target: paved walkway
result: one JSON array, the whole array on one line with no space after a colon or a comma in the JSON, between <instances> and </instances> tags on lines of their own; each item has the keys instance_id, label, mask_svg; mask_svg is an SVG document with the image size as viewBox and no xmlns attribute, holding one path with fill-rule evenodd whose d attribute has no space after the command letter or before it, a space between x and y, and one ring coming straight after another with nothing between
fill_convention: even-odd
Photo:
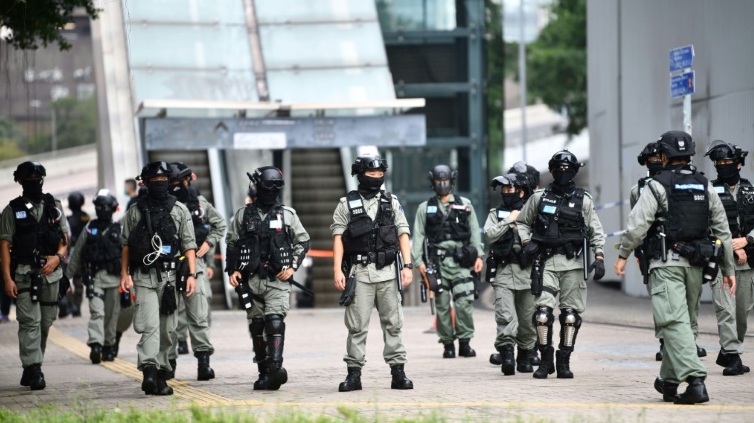
<instances>
[{"instance_id":1,"label":"paved walkway","mask_svg":"<svg viewBox=\"0 0 754 423\"><path fill-rule=\"evenodd\" d=\"M251 385L256 375L244 314L239 311L214 312L212 338L217 351L211 361L218 378L209 382L196 382L196 361L190 354L179 357L174 397L147 397L140 390L141 374L135 370L137 335L131 330L124 335L119 360L96 366L89 363L86 342L86 318L57 320L50 337L44 369L48 388L34 393L18 384L21 375L15 323L0 324L0 406L22 411L50 404L65 409L85 411L97 408L180 408L190 406L248 408L253 414L268 415L292 410L338 416L344 407L355 409L363 416L405 417L436 412L451 421L465 419L493 421L539 418L549 421L704 422L729 420L748 421L754 418L754 375L725 377L714 361L718 349L712 305L702 305L700 344L710 353L703 361L710 372L707 382L711 402L696 406L679 406L663 403L651 385L660 366L653 359L658 346L651 328L651 308L648 300L627 297L617 291L591 283L587 310L572 361L574 380L534 380L529 373L504 377L498 367L488 364L495 330L492 310L479 308L475 315L477 333L471 345L479 352L476 358L441 359L442 348L433 333L427 333L432 321L428 306L405 309L404 339L409 353L406 369L416 388L411 391L391 391L389 368L381 358L382 342L378 318L374 312L367 354L369 361L363 372L364 391L340 394L336 388L347 372L342 361L346 337L342 309L294 310L287 320L285 364L291 380L277 392L253 392ZM754 365L753 355L745 354L744 362Z\"/></svg>"}]
</instances>

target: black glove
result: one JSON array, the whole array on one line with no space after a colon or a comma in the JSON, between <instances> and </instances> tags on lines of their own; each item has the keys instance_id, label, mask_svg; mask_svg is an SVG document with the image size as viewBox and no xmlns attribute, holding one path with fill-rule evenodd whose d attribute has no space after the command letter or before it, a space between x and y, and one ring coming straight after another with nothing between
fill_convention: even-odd
<instances>
[{"instance_id":1,"label":"black glove","mask_svg":"<svg viewBox=\"0 0 754 423\"><path fill-rule=\"evenodd\" d=\"M163 294L161 300L160 313L167 316L171 315L175 312L177 308L176 293L175 287L171 284L167 283L163 290Z\"/></svg>"},{"instance_id":2,"label":"black glove","mask_svg":"<svg viewBox=\"0 0 754 423\"><path fill-rule=\"evenodd\" d=\"M603 278L605 274L605 270L604 261L602 258L596 258L589 268L589 272L595 271L594 272L593 280L599 280Z\"/></svg>"}]
</instances>

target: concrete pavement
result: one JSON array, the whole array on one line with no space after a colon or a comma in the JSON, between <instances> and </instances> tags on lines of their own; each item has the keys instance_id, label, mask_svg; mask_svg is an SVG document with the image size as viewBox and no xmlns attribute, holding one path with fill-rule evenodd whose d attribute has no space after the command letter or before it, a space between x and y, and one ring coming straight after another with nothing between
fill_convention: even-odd
<instances>
[{"instance_id":1,"label":"concrete pavement","mask_svg":"<svg viewBox=\"0 0 754 423\"><path fill-rule=\"evenodd\" d=\"M293 310L287 319L285 362L290 381L277 392L251 391L256 374L244 313L236 310L213 313L212 340L216 349L211 361L218 378L208 382L196 382L196 360L190 355L179 356L175 397L147 397L140 390L140 374L135 369L137 335L131 330L123 336L120 359L103 365L90 365L86 344L86 317L56 321L43 366L48 386L44 391L32 392L18 384L21 374L16 332L18 323L0 324L0 406L20 411L50 404L63 409L124 408L179 408L195 404L205 407L233 407L263 416L292 411L340 416L342 407L357 409L360 416L407 417L436 413L449 421L468 420L617 421L710 422L735 418L742 422L754 418L752 399L754 376L725 377L714 361L718 348L712 304L702 305L700 345L706 347L709 355L702 359L710 374L707 381L711 402L696 406L678 406L664 403L651 386L660 366L653 359L658 346L651 327L651 309L649 302L591 283L587 310L572 360L573 380L534 380L530 373L504 377L498 368L487 363L492 352L495 326L492 310L480 308L475 313L476 337L471 341L478 354L476 358L441 359L442 349L434 333L426 333L432 322L428 305L405 309L404 339L408 352L407 375L414 381L414 391L391 391L389 368L381 358L382 338L376 313L372 317L367 354L368 363L363 372L364 391L347 393L336 392L347 371L342 360L346 336L342 309ZM753 354L744 354L745 364L754 364Z\"/></svg>"}]
</instances>

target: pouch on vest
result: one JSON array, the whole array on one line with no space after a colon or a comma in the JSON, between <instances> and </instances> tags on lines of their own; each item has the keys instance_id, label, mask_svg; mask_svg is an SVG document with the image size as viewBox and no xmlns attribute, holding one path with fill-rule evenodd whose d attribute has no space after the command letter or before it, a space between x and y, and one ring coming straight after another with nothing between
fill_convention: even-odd
<instances>
[{"instance_id":1,"label":"pouch on vest","mask_svg":"<svg viewBox=\"0 0 754 423\"><path fill-rule=\"evenodd\" d=\"M268 267L271 274L276 274L283 270L292 266L292 249L289 241L287 232L285 230L281 230L274 233L271 238L270 243L270 250Z\"/></svg>"},{"instance_id":2,"label":"pouch on vest","mask_svg":"<svg viewBox=\"0 0 754 423\"><path fill-rule=\"evenodd\" d=\"M345 252L350 255L356 253L364 253L369 252L370 248L369 243L369 238L364 235L368 234L372 229L372 222L368 219L357 219L351 222L350 222L342 237Z\"/></svg>"},{"instance_id":3,"label":"pouch on vest","mask_svg":"<svg viewBox=\"0 0 754 423\"><path fill-rule=\"evenodd\" d=\"M397 254L397 229L394 225L387 226L379 226L376 242L377 258L376 268L382 268L390 265L395 262Z\"/></svg>"},{"instance_id":4,"label":"pouch on vest","mask_svg":"<svg viewBox=\"0 0 754 423\"><path fill-rule=\"evenodd\" d=\"M59 287L57 301L59 301L66 297L66 295L71 286L70 281L66 275L65 277L65 273L62 278L58 281L58 289Z\"/></svg>"},{"instance_id":5,"label":"pouch on vest","mask_svg":"<svg viewBox=\"0 0 754 423\"><path fill-rule=\"evenodd\" d=\"M461 248L456 248L453 253L453 258L461 267L469 269L474 267L474 265L478 256L478 252L476 248L470 245L467 245Z\"/></svg>"}]
</instances>

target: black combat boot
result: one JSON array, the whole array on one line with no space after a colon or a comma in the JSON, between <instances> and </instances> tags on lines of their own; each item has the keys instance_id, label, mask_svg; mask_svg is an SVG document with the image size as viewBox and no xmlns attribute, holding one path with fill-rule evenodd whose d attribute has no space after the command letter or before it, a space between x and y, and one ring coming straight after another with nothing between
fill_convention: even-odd
<instances>
[{"instance_id":1,"label":"black combat boot","mask_svg":"<svg viewBox=\"0 0 754 423\"><path fill-rule=\"evenodd\" d=\"M531 350L523 349L519 345L516 359L516 371L523 373L529 373L533 372L533 367L530 362Z\"/></svg>"},{"instance_id":2,"label":"black combat boot","mask_svg":"<svg viewBox=\"0 0 754 423\"><path fill-rule=\"evenodd\" d=\"M720 350L716 360L716 364L722 367L728 367L730 363L729 358L731 355L724 354L722 350ZM741 369L744 374L750 372L750 368L742 363L741 364ZM735 372L735 366L729 370ZM740 362L740 354L738 359ZM730 375L738 375L736 373ZM724 371L724 375L727 375Z\"/></svg>"},{"instance_id":3,"label":"black combat boot","mask_svg":"<svg viewBox=\"0 0 754 423\"><path fill-rule=\"evenodd\" d=\"M539 379L546 379L549 374L553 374L555 372L554 357L554 349L551 345L546 347L540 347L541 357L541 362L537 370L533 373L533 377Z\"/></svg>"},{"instance_id":4,"label":"black combat boot","mask_svg":"<svg viewBox=\"0 0 754 423\"><path fill-rule=\"evenodd\" d=\"M456 356L454 343L447 343L449 344L444 344L444 347L443 358L455 358Z\"/></svg>"},{"instance_id":5,"label":"black combat boot","mask_svg":"<svg viewBox=\"0 0 754 423\"><path fill-rule=\"evenodd\" d=\"M186 340L178 341L177 352L180 355L184 355L189 353L189 350L188 345Z\"/></svg>"},{"instance_id":6,"label":"black combat boot","mask_svg":"<svg viewBox=\"0 0 754 423\"><path fill-rule=\"evenodd\" d=\"M93 364L97 364L101 363L102 359L102 348L101 344L97 343L95 343L90 345L90 353L89 357L92 363Z\"/></svg>"},{"instance_id":7,"label":"black combat boot","mask_svg":"<svg viewBox=\"0 0 754 423\"><path fill-rule=\"evenodd\" d=\"M158 372L156 380L157 387L153 394L154 395L162 396L173 395L173 391L172 387L168 386L165 379L160 375L165 373Z\"/></svg>"},{"instance_id":8,"label":"black combat boot","mask_svg":"<svg viewBox=\"0 0 754 423\"><path fill-rule=\"evenodd\" d=\"M339 392L348 392L356 390L362 390L361 377L361 368L357 367L348 367L347 370L348 373L345 381L340 383L339 388Z\"/></svg>"},{"instance_id":9,"label":"black combat boot","mask_svg":"<svg viewBox=\"0 0 754 423\"><path fill-rule=\"evenodd\" d=\"M664 380L659 376L655 379L654 386L655 390L662 394L664 402L673 402L677 394L677 391L679 384L672 383Z\"/></svg>"},{"instance_id":10,"label":"black combat boot","mask_svg":"<svg viewBox=\"0 0 754 423\"><path fill-rule=\"evenodd\" d=\"M23 368L23 370L22 377L20 381L20 385L26 387L30 386L31 374L32 374L31 369L33 365L28 367Z\"/></svg>"},{"instance_id":11,"label":"black combat boot","mask_svg":"<svg viewBox=\"0 0 754 423\"><path fill-rule=\"evenodd\" d=\"M141 388L145 393L147 395L152 395L156 392L158 387L157 380L158 380L157 369L154 365L145 365L142 370L143 374L143 380Z\"/></svg>"},{"instance_id":12,"label":"black combat boot","mask_svg":"<svg viewBox=\"0 0 754 423\"><path fill-rule=\"evenodd\" d=\"M396 364L390 366L392 376L391 389L398 389L402 390L413 389L413 385L412 381L407 378L404 371L404 364Z\"/></svg>"},{"instance_id":13,"label":"black combat boot","mask_svg":"<svg viewBox=\"0 0 754 423\"><path fill-rule=\"evenodd\" d=\"M194 354L198 361L198 373L197 380L201 381L205 381L216 378L214 371L210 366L210 353L206 351L201 351Z\"/></svg>"},{"instance_id":14,"label":"black combat boot","mask_svg":"<svg viewBox=\"0 0 754 423\"><path fill-rule=\"evenodd\" d=\"M122 332L117 332L116 330L116 341L114 345L113 346L113 357L116 358L117 358L119 351L119 344L122 336Z\"/></svg>"},{"instance_id":15,"label":"black combat boot","mask_svg":"<svg viewBox=\"0 0 754 423\"><path fill-rule=\"evenodd\" d=\"M489 360L490 364L492 364L498 366L502 364L502 358L500 353L493 353L492 355L491 353Z\"/></svg>"},{"instance_id":16,"label":"black combat boot","mask_svg":"<svg viewBox=\"0 0 754 423\"><path fill-rule=\"evenodd\" d=\"M740 358L740 354L727 354L727 360L728 364L723 371L723 375L727 376L744 375L744 367Z\"/></svg>"},{"instance_id":17,"label":"black combat boot","mask_svg":"<svg viewBox=\"0 0 754 423\"><path fill-rule=\"evenodd\" d=\"M658 352L656 353L655 357L656 361L660 362L663 360L664 348L664 339L660 338L659 340L660 344L660 348Z\"/></svg>"},{"instance_id":18,"label":"black combat boot","mask_svg":"<svg viewBox=\"0 0 754 423\"><path fill-rule=\"evenodd\" d=\"M707 355L707 353L705 349L696 345L697 355L699 357L706 357Z\"/></svg>"},{"instance_id":19,"label":"black combat boot","mask_svg":"<svg viewBox=\"0 0 754 423\"><path fill-rule=\"evenodd\" d=\"M102 361L107 361L111 362L114 361L115 356L113 352L113 346L107 346L107 345L102 347Z\"/></svg>"},{"instance_id":20,"label":"black combat boot","mask_svg":"<svg viewBox=\"0 0 754 423\"><path fill-rule=\"evenodd\" d=\"M512 345L503 345L497 348L501 356L501 370L503 374L507 376L511 375L515 375L515 368L514 351Z\"/></svg>"},{"instance_id":21,"label":"black combat boot","mask_svg":"<svg viewBox=\"0 0 754 423\"><path fill-rule=\"evenodd\" d=\"M530 351L529 363L533 366L539 366L541 362L537 352L537 348L536 347L531 350Z\"/></svg>"},{"instance_id":22,"label":"black combat boot","mask_svg":"<svg viewBox=\"0 0 754 423\"><path fill-rule=\"evenodd\" d=\"M690 377L687 378L688 385L685 392L675 397L674 404L695 404L707 402L710 400L704 383L705 377Z\"/></svg>"},{"instance_id":23,"label":"black combat boot","mask_svg":"<svg viewBox=\"0 0 754 423\"><path fill-rule=\"evenodd\" d=\"M471 348L469 344L469 340L459 340L459 346L458 355L462 357L476 357L476 353L474 349Z\"/></svg>"},{"instance_id":24,"label":"black combat boot","mask_svg":"<svg viewBox=\"0 0 754 423\"><path fill-rule=\"evenodd\" d=\"M160 373L160 377L164 379L165 380L170 380L174 378L176 373L177 365L177 361L173 359L169 359L169 363L172 370L168 370L160 369L158 373Z\"/></svg>"},{"instance_id":25,"label":"black combat boot","mask_svg":"<svg viewBox=\"0 0 754 423\"><path fill-rule=\"evenodd\" d=\"M268 384L269 380L269 366L266 360L265 361L257 362L258 372L258 379L254 382L253 387L254 390L266 390L270 388Z\"/></svg>"},{"instance_id":26,"label":"black combat boot","mask_svg":"<svg viewBox=\"0 0 754 423\"><path fill-rule=\"evenodd\" d=\"M45 390L46 384L41 368L41 364L35 364L29 367L29 386L31 390Z\"/></svg>"},{"instance_id":27,"label":"black combat boot","mask_svg":"<svg viewBox=\"0 0 754 423\"><path fill-rule=\"evenodd\" d=\"M281 315L266 315L265 329L267 336L267 353L269 365L268 390L277 390L282 385L286 383L288 379L287 371L283 366L283 357L285 333L285 324Z\"/></svg>"},{"instance_id":28,"label":"black combat boot","mask_svg":"<svg viewBox=\"0 0 754 423\"><path fill-rule=\"evenodd\" d=\"M572 351L564 350L558 350L556 353L556 360L557 378L573 378L573 374L570 369L570 358Z\"/></svg>"}]
</instances>

